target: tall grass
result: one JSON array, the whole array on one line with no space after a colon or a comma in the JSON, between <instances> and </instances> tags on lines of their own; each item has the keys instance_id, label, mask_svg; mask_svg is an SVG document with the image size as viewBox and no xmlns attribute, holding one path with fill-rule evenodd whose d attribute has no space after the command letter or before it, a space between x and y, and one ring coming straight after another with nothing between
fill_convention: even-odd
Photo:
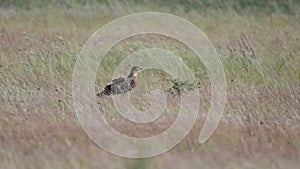
<instances>
[{"instance_id":1,"label":"tall grass","mask_svg":"<svg viewBox=\"0 0 300 169\"><path fill-rule=\"evenodd\" d=\"M186 11L188 4L201 3L196 1L178 1L179 5L172 6L171 1L138 2L139 7L129 6L136 1L122 2L99 1L99 8L91 6L92 1L51 1L47 4L42 1L29 1L29 7L22 1L1 1L0 18L0 126L0 168L145 168L297 168L299 164L300 134L299 128L300 120L300 66L299 19L297 15L284 12L266 13L267 9L260 1L229 1L223 13L212 11L205 13L199 12L200 7L193 5ZM210 103L209 80L205 69L200 60L190 51L175 51L179 45L185 49L183 43L175 46L168 45L172 42L157 36L151 45L163 47L176 52L195 72L202 85L200 89L201 101L198 119L191 133L176 147L167 153L150 159L134 160L120 158L107 153L92 143L79 125L72 103L71 90L72 75L77 55L88 37L101 26L121 15L153 9L161 4L164 6L156 9L160 11L174 13L191 21L208 35L220 54L227 78L228 96L224 116L220 125L210 140L205 145L198 145L197 138ZM106 107L105 116L112 125L122 133L133 136L148 136L161 132L173 122L180 102L180 97L170 95L168 107L171 115L147 126L132 124L117 115L109 98L101 101L100 108ZM148 109L147 97L141 94L150 90L153 85L166 88L171 87L172 83L164 83L169 76L157 70L144 71L139 78L140 84L135 91L136 97L132 99L134 105L141 109ZM135 37L116 46L105 59L103 71L110 75L114 72L115 57L120 60L130 54L129 47L143 49L141 37ZM220 8L226 4L218 1L200 1L209 9ZM110 77L97 77L96 85L103 86L110 82ZM275 5L285 3L296 9L298 1L273 1ZM252 49L239 43L245 35ZM124 3L129 5L114 6L110 3ZM40 9L30 7L46 5L49 7ZM13 4L17 8L7 8ZM255 50L255 58L250 54ZM161 80L156 85L156 78ZM100 5L108 2L108 6ZM251 12L259 10L259 14ZM239 15L245 8L245 13ZM58 6L50 7L53 3ZM235 4L239 10L234 9Z\"/></svg>"}]
</instances>

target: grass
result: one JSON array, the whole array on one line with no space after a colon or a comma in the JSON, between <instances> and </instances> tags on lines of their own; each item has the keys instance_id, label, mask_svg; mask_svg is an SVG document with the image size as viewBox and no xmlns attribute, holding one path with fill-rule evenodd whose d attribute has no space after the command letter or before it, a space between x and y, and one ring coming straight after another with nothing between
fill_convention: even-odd
<instances>
[{"instance_id":1,"label":"grass","mask_svg":"<svg viewBox=\"0 0 300 169\"><path fill-rule=\"evenodd\" d=\"M199 145L197 141L210 102L209 81L206 71L202 64L190 50L180 51L177 47L185 48L182 44L170 45L174 42L151 34L153 40L149 46L158 46L175 51L197 74L197 80L201 81L200 92L201 96L200 113L196 123L189 135L177 146L167 153L154 158L137 160L120 158L103 151L92 142L83 131L76 117L71 97L72 75L77 55L85 42L93 32L110 21L120 16L138 11L153 10L151 4L146 3L133 8L117 6L113 9L102 5L97 9L85 7L67 9L63 7L38 9L6 8L0 9L0 110L0 168L155 168L295 168L299 167L300 137L299 125L300 121L300 52L299 14L276 12L267 13L263 10L258 12L248 11L242 14L229 8L222 13L218 11L200 12L196 9L185 10L181 5L175 6L177 15L189 20L200 28L213 42L221 56L227 79L228 95L224 116L219 127L207 143ZM110 99L105 99L101 105L106 109L105 116L112 125L122 133L138 137L154 135L163 131L174 121L179 104L179 98L169 95L168 112L157 121L147 125L137 125L125 120L113 110ZM149 70L141 73L139 86L135 90L131 98L134 105L143 110L149 106L148 96L141 94L155 88L168 89L173 84L157 82L157 78L165 80L171 78L166 74L157 70ZM115 47L104 60L104 67L98 69L112 75L115 65L123 58L132 52L127 49L144 49L142 37L133 37ZM245 46L238 45L245 34L257 56L253 58L243 52L252 52ZM96 84L102 86L109 82L110 77L97 77ZM155 9L162 12L175 13L175 9L160 7ZM111 57L119 59L117 63Z\"/></svg>"}]
</instances>

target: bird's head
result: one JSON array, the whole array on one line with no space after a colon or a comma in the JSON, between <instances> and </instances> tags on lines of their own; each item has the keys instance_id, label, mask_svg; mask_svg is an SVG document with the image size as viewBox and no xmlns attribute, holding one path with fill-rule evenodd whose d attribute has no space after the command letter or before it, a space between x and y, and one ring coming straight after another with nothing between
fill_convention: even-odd
<instances>
[{"instance_id":1,"label":"bird's head","mask_svg":"<svg viewBox=\"0 0 300 169\"><path fill-rule=\"evenodd\" d=\"M137 76L137 74L143 69L137 66L133 66L135 67L132 67L130 74L129 73L128 78L138 77Z\"/></svg>"},{"instance_id":2,"label":"bird's head","mask_svg":"<svg viewBox=\"0 0 300 169\"><path fill-rule=\"evenodd\" d=\"M131 74L133 74L138 75L136 74L142 70L143 69L137 66L134 66L131 70Z\"/></svg>"}]
</instances>

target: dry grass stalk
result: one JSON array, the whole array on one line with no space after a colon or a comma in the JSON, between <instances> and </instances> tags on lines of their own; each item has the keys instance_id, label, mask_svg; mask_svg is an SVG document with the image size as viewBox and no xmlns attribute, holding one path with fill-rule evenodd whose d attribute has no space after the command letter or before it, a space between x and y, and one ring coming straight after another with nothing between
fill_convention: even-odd
<instances>
[{"instance_id":1,"label":"dry grass stalk","mask_svg":"<svg viewBox=\"0 0 300 169\"><path fill-rule=\"evenodd\" d=\"M240 56L241 56L248 59L252 60L253 59L257 59L258 57L255 50L253 46L250 42L249 39L245 33L241 33L243 34L236 40L238 47L233 46L237 44L233 43L231 43L227 40L225 40L226 45L230 51L231 55L235 57Z\"/></svg>"}]
</instances>

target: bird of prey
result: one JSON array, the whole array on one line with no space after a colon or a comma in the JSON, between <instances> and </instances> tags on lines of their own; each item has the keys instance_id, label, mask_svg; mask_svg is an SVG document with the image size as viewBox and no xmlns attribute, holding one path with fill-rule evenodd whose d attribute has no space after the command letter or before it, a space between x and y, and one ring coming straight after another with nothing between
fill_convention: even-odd
<instances>
[{"instance_id":1,"label":"bird of prey","mask_svg":"<svg viewBox=\"0 0 300 169\"><path fill-rule=\"evenodd\" d=\"M128 78L123 78L123 77L115 79L112 80L112 84L107 85L102 92L98 93L97 96L100 97L107 95L111 95L122 94L127 92L131 90L135 87L137 86L137 76L138 72L142 70L143 69L137 66L134 66L131 70L130 74L126 77Z\"/></svg>"}]
</instances>

